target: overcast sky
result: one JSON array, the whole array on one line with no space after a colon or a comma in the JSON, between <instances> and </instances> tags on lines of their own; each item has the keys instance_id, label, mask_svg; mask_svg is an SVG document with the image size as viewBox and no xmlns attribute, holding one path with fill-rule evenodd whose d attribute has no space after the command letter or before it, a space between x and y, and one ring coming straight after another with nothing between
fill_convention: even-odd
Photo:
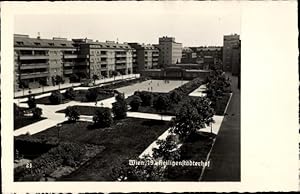
<instances>
[{"instance_id":1,"label":"overcast sky","mask_svg":"<svg viewBox=\"0 0 300 194\"><path fill-rule=\"evenodd\" d=\"M135 42L156 44L160 36L171 36L175 37L175 41L183 43L183 46L188 46L223 45L223 35L235 33L240 34L241 24L241 12L239 2L231 1L229 2L216 3L200 2L154 2L150 3L136 2L119 3L119 4L107 2L104 4L95 4L84 7L88 9L82 9L77 12L70 7L68 14L63 9L60 15L59 12L51 13L46 13L41 14L41 10L28 12L28 14L23 14L15 15L14 32L18 34L27 34L35 38L39 32L42 38L63 37L70 39L73 38L88 38L101 41L110 40L122 42ZM92 10L90 11L81 11L83 10Z\"/></svg>"}]
</instances>

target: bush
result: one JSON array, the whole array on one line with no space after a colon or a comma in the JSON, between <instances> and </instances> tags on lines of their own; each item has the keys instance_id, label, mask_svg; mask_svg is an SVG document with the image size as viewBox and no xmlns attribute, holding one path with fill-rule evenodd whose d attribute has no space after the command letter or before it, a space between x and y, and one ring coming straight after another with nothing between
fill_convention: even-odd
<instances>
[{"instance_id":1,"label":"bush","mask_svg":"<svg viewBox=\"0 0 300 194\"><path fill-rule=\"evenodd\" d=\"M75 82L79 82L80 80L79 76L76 74L72 74L69 79L71 83L72 81L74 83Z\"/></svg>"},{"instance_id":2,"label":"bush","mask_svg":"<svg viewBox=\"0 0 300 194\"><path fill-rule=\"evenodd\" d=\"M153 94L150 92L144 91L138 92L140 91L136 91L134 94L135 95L137 95L141 98L142 102L142 106L151 106L153 101Z\"/></svg>"},{"instance_id":3,"label":"bush","mask_svg":"<svg viewBox=\"0 0 300 194\"><path fill-rule=\"evenodd\" d=\"M88 89L88 90L86 94L86 99L88 102L92 102L97 100L98 96L98 92L96 88L92 88Z\"/></svg>"},{"instance_id":4,"label":"bush","mask_svg":"<svg viewBox=\"0 0 300 194\"><path fill-rule=\"evenodd\" d=\"M99 127L107 127L111 126L111 125L113 122L111 111L109 108L99 108L95 111L95 115L93 116L94 126Z\"/></svg>"},{"instance_id":5,"label":"bush","mask_svg":"<svg viewBox=\"0 0 300 194\"><path fill-rule=\"evenodd\" d=\"M154 108L159 111L163 111L167 110L170 105L170 102L169 98L165 95L159 95L153 103Z\"/></svg>"},{"instance_id":6,"label":"bush","mask_svg":"<svg viewBox=\"0 0 300 194\"><path fill-rule=\"evenodd\" d=\"M139 108L142 102L141 98L139 96L135 95L131 98L133 99L130 101L131 110L134 111L138 111Z\"/></svg>"},{"instance_id":7,"label":"bush","mask_svg":"<svg viewBox=\"0 0 300 194\"><path fill-rule=\"evenodd\" d=\"M27 104L28 104L29 109L37 108L36 107L36 102L34 96L30 95L28 98Z\"/></svg>"},{"instance_id":8,"label":"bush","mask_svg":"<svg viewBox=\"0 0 300 194\"><path fill-rule=\"evenodd\" d=\"M64 96L66 99L74 100L74 99L76 95L73 87L66 89L66 93L65 91Z\"/></svg>"},{"instance_id":9,"label":"bush","mask_svg":"<svg viewBox=\"0 0 300 194\"><path fill-rule=\"evenodd\" d=\"M36 119L40 119L42 114L42 109L38 107L37 107L33 109L32 110L32 118Z\"/></svg>"},{"instance_id":10,"label":"bush","mask_svg":"<svg viewBox=\"0 0 300 194\"><path fill-rule=\"evenodd\" d=\"M61 104L62 102L62 93L61 95L60 91L56 90L58 91L53 91L49 97L49 99L50 103L54 105Z\"/></svg>"},{"instance_id":11,"label":"bush","mask_svg":"<svg viewBox=\"0 0 300 194\"><path fill-rule=\"evenodd\" d=\"M77 122L75 121L79 120L79 116L80 114L77 108L78 107L74 107L68 106L65 111L65 117L68 117L68 120L72 122Z\"/></svg>"}]
</instances>

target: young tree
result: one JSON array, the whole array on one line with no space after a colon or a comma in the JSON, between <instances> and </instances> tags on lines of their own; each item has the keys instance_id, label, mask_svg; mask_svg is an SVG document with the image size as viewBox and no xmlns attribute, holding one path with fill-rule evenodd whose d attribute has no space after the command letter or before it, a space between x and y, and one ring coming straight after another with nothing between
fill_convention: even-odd
<instances>
[{"instance_id":1,"label":"young tree","mask_svg":"<svg viewBox=\"0 0 300 194\"><path fill-rule=\"evenodd\" d=\"M59 90L55 90L57 91L53 91L49 97L49 99L50 103L54 105L61 104L62 102L62 95Z\"/></svg>"},{"instance_id":2,"label":"young tree","mask_svg":"<svg viewBox=\"0 0 300 194\"><path fill-rule=\"evenodd\" d=\"M114 116L115 119L122 119L126 118L127 114L127 104L125 100L124 94L120 93L116 96L116 102L111 105L113 105L112 109Z\"/></svg>"},{"instance_id":3,"label":"young tree","mask_svg":"<svg viewBox=\"0 0 300 194\"><path fill-rule=\"evenodd\" d=\"M157 140L157 144L160 146L157 148L153 148L153 156L155 159L170 160L179 160L180 158L180 151L178 148L178 146L176 140L176 136L174 135L170 135L165 139L167 140Z\"/></svg>"},{"instance_id":4,"label":"young tree","mask_svg":"<svg viewBox=\"0 0 300 194\"><path fill-rule=\"evenodd\" d=\"M142 102L142 106L151 106L153 102L153 94L151 92L143 91L137 91L133 94L139 96L141 98Z\"/></svg>"},{"instance_id":5,"label":"young tree","mask_svg":"<svg viewBox=\"0 0 300 194\"><path fill-rule=\"evenodd\" d=\"M28 104L29 109L31 109L36 108L36 104L35 97L31 95L28 97L27 105Z\"/></svg>"},{"instance_id":6,"label":"young tree","mask_svg":"<svg viewBox=\"0 0 300 194\"><path fill-rule=\"evenodd\" d=\"M114 77L114 81L115 81L115 77L119 74L118 71L114 70L113 72L112 70L112 76Z\"/></svg>"},{"instance_id":7,"label":"young tree","mask_svg":"<svg viewBox=\"0 0 300 194\"><path fill-rule=\"evenodd\" d=\"M77 108L72 106L68 106L65 111L65 117L68 117L68 120L72 122L77 122L75 121L79 120L79 116L80 116L79 112Z\"/></svg>"},{"instance_id":8,"label":"young tree","mask_svg":"<svg viewBox=\"0 0 300 194\"><path fill-rule=\"evenodd\" d=\"M161 112L161 118L163 115L162 116L164 110L165 111L166 111L170 105L170 101L167 96L163 95L159 95L157 99L153 102L153 107L159 112Z\"/></svg>"},{"instance_id":9,"label":"young tree","mask_svg":"<svg viewBox=\"0 0 300 194\"><path fill-rule=\"evenodd\" d=\"M95 115L93 117L94 125L97 127L109 127L113 122L111 111L109 108L99 108L95 111Z\"/></svg>"},{"instance_id":10,"label":"young tree","mask_svg":"<svg viewBox=\"0 0 300 194\"><path fill-rule=\"evenodd\" d=\"M131 110L134 111L138 111L139 108L142 102L141 98L139 96L135 95L131 98L133 99L130 101Z\"/></svg>"},{"instance_id":11,"label":"young tree","mask_svg":"<svg viewBox=\"0 0 300 194\"><path fill-rule=\"evenodd\" d=\"M42 114L42 109L38 107L35 107L32 111L32 118L36 119L40 119Z\"/></svg>"}]
</instances>

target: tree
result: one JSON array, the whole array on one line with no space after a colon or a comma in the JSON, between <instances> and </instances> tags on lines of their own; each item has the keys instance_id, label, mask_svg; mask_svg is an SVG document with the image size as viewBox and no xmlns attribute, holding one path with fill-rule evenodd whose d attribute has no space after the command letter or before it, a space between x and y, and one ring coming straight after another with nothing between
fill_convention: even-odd
<instances>
[{"instance_id":1,"label":"tree","mask_svg":"<svg viewBox=\"0 0 300 194\"><path fill-rule=\"evenodd\" d=\"M66 99L74 100L76 95L73 87L66 89L66 93L65 91L64 96Z\"/></svg>"},{"instance_id":2,"label":"tree","mask_svg":"<svg viewBox=\"0 0 300 194\"><path fill-rule=\"evenodd\" d=\"M170 105L170 101L166 95L159 95L157 99L153 102L153 107L159 112L161 112L161 118L163 115L162 116L164 110L165 111L166 111Z\"/></svg>"},{"instance_id":3,"label":"tree","mask_svg":"<svg viewBox=\"0 0 300 194\"><path fill-rule=\"evenodd\" d=\"M35 107L32 111L32 118L36 119L40 119L42 114L42 109L38 107Z\"/></svg>"},{"instance_id":4,"label":"tree","mask_svg":"<svg viewBox=\"0 0 300 194\"><path fill-rule=\"evenodd\" d=\"M55 81L56 85L63 83L63 80L61 76L57 75L55 77Z\"/></svg>"},{"instance_id":5,"label":"tree","mask_svg":"<svg viewBox=\"0 0 300 194\"><path fill-rule=\"evenodd\" d=\"M95 115L93 116L94 126L99 127L109 127L113 122L111 111L109 108L99 108L95 111Z\"/></svg>"},{"instance_id":6,"label":"tree","mask_svg":"<svg viewBox=\"0 0 300 194\"><path fill-rule=\"evenodd\" d=\"M77 108L73 106L68 106L65 111L65 117L68 117L68 120L72 122L77 122L75 121L79 120L79 116L80 116L79 112Z\"/></svg>"},{"instance_id":7,"label":"tree","mask_svg":"<svg viewBox=\"0 0 300 194\"><path fill-rule=\"evenodd\" d=\"M180 158L180 151L178 148L178 146L176 140L176 136L174 135L170 135L165 139L167 140L157 140L158 148L153 148L153 156L155 159L170 160L174 161L175 160L179 160Z\"/></svg>"},{"instance_id":8,"label":"tree","mask_svg":"<svg viewBox=\"0 0 300 194\"><path fill-rule=\"evenodd\" d=\"M200 118L197 109L188 101L183 104L178 113L177 111L175 118L172 119L171 129L171 133L172 132L179 136L180 140L184 140L197 130L200 125L199 126Z\"/></svg>"},{"instance_id":9,"label":"tree","mask_svg":"<svg viewBox=\"0 0 300 194\"><path fill-rule=\"evenodd\" d=\"M31 109L36 108L36 104L35 97L31 95L28 97L27 105L28 104L29 109Z\"/></svg>"},{"instance_id":10,"label":"tree","mask_svg":"<svg viewBox=\"0 0 300 194\"><path fill-rule=\"evenodd\" d=\"M49 97L49 100L52 105L54 105L61 104L62 102L62 95L59 90L55 90L57 91L53 91Z\"/></svg>"},{"instance_id":11,"label":"tree","mask_svg":"<svg viewBox=\"0 0 300 194\"><path fill-rule=\"evenodd\" d=\"M94 80L94 86L95 84L97 79L98 81L99 77L99 76L95 74L92 76L93 82Z\"/></svg>"},{"instance_id":12,"label":"tree","mask_svg":"<svg viewBox=\"0 0 300 194\"><path fill-rule=\"evenodd\" d=\"M114 70L113 72L112 70L112 76L114 76L114 81L115 79L115 77L119 74L118 71Z\"/></svg>"},{"instance_id":13,"label":"tree","mask_svg":"<svg viewBox=\"0 0 300 194\"><path fill-rule=\"evenodd\" d=\"M130 101L131 110L134 111L138 111L139 108L142 102L141 98L139 96L135 95L131 98L133 99Z\"/></svg>"},{"instance_id":14,"label":"tree","mask_svg":"<svg viewBox=\"0 0 300 194\"><path fill-rule=\"evenodd\" d=\"M116 102L112 104L112 109L114 116L115 119L122 119L126 118L127 114L127 104L125 100L124 94L120 93L114 98L116 98Z\"/></svg>"},{"instance_id":15,"label":"tree","mask_svg":"<svg viewBox=\"0 0 300 194\"><path fill-rule=\"evenodd\" d=\"M98 92L96 88L92 88L88 89L88 90L86 94L86 99L88 102L92 102L97 100L98 96Z\"/></svg>"},{"instance_id":16,"label":"tree","mask_svg":"<svg viewBox=\"0 0 300 194\"><path fill-rule=\"evenodd\" d=\"M139 92L141 91L137 91L133 94L136 95L137 95L141 98L142 102L142 106L151 106L153 102L153 94L151 92L143 91Z\"/></svg>"},{"instance_id":17,"label":"tree","mask_svg":"<svg viewBox=\"0 0 300 194\"><path fill-rule=\"evenodd\" d=\"M177 104L180 100L181 101L182 98L179 92L175 90L171 92L170 95L170 99L173 103Z\"/></svg>"}]
</instances>

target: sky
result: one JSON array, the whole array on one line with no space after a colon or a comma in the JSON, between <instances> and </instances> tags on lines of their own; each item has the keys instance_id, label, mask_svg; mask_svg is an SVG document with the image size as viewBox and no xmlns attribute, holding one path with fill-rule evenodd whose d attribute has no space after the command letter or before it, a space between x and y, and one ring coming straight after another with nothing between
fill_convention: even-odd
<instances>
[{"instance_id":1,"label":"sky","mask_svg":"<svg viewBox=\"0 0 300 194\"><path fill-rule=\"evenodd\" d=\"M223 45L223 35L231 34L235 33L240 34L241 26L241 12L239 3L234 1L218 3L214 2L204 2L195 1L191 2L130 2L124 3L108 2L96 4L84 4L85 6L78 10L75 6L67 8L63 6L57 7L53 7L49 6L47 10L41 12L41 5L39 10L34 11L34 9L26 8L27 13L20 11L20 14L15 14L14 33L19 34L27 34L31 37L36 37L39 33L42 38L60 37L69 39L76 38L86 38L97 40L101 42L108 40L123 42L136 42L150 44L157 44L160 36L170 36L175 37L175 41L183 44L183 46L212 46Z\"/></svg>"}]
</instances>

